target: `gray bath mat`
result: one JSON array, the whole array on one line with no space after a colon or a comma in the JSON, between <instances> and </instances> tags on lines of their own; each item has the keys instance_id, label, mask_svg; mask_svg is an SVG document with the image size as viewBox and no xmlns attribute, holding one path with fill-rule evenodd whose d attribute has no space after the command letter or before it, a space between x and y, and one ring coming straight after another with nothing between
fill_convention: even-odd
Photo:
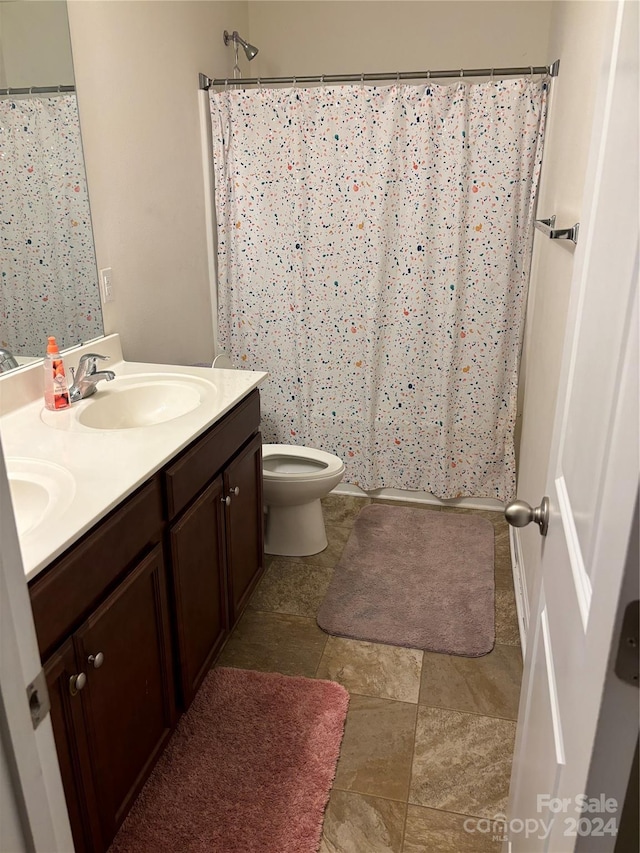
<instances>
[{"instance_id":1,"label":"gray bath mat","mask_svg":"<svg viewBox=\"0 0 640 853\"><path fill-rule=\"evenodd\" d=\"M374 504L363 508L358 516L317 617L318 625L328 633L350 638L450 654L477 657L492 651L495 639L494 600L494 531L490 520L475 516Z\"/></svg>"}]
</instances>

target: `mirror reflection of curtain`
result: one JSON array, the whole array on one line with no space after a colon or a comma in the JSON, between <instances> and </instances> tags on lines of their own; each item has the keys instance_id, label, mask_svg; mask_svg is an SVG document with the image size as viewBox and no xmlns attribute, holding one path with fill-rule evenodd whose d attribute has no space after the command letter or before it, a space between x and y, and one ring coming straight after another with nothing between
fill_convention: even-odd
<instances>
[{"instance_id":1,"label":"mirror reflection of curtain","mask_svg":"<svg viewBox=\"0 0 640 853\"><path fill-rule=\"evenodd\" d=\"M0 99L0 344L17 356L40 356L45 352L47 335L55 335L61 349L103 334L89 206L75 94L62 96Z\"/></svg>"},{"instance_id":2,"label":"mirror reflection of curtain","mask_svg":"<svg viewBox=\"0 0 640 853\"><path fill-rule=\"evenodd\" d=\"M514 433L518 370L531 255L535 195L540 169L546 110L546 81L528 78L475 84L374 87L352 86L210 92L214 151L218 248L220 342L237 366L269 371L270 379L261 389L264 441L311 445L341 456L347 467L346 481L368 490L386 487L428 491L440 497L483 496L509 500L515 491Z\"/></svg>"}]
</instances>

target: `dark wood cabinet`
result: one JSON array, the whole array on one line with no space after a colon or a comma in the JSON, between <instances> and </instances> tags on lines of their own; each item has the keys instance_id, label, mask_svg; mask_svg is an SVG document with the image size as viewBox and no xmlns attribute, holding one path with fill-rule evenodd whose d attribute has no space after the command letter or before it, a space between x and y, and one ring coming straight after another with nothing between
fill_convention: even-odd
<instances>
[{"instance_id":1,"label":"dark wood cabinet","mask_svg":"<svg viewBox=\"0 0 640 853\"><path fill-rule=\"evenodd\" d=\"M104 839L113 837L171 733L175 720L175 709L169 621L166 597L165 571L161 546L156 546L76 632L73 637L77 663L86 671L87 683L81 695L84 710L94 786Z\"/></svg>"},{"instance_id":2,"label":"dark wood cabinet","mask_svg":"<svg viewBox=\"0 0 640 853\"><path fill-rule=\"evenodd\" d=\"M263 523L261 437L259 431L259 397L255 391L224 419L198 440L165 470L167 513L171 523L169 532L172 592L182 708L187 709L210 666L240 614L263 570Z\"/></svg>"},{"instance_id":3,"label":"dark wood cabinet","mask_svg":"<svg viewBox=\"0 0 640 853\"><path fill-rule=\"evenodd\" d=\"M219 475L170 529L170 545L178 654L180 665L180 686L183 706L187 708L227 635L228 623L226 595L224 517L222 490L222 479Z\"/></svg>"},{"instance_id":4,"label":"dark wood cabinet","mask_svg":"<svg viewBox=\"0 0 640 853\"><path fill-rule=\"evenodd\" d=\"M137 491L28 585L40 652L43 660L86 618L115 586L137 563L141 556L162 540L163 518L160 480L156 476Z\"/></svg>"},{"instance_id":5,"label":"dark wood cabinet","mask_svg":"<svg viewBox=\"0 0 640 853\"><path fill-rule=\"evenodd\" d=\"M102 835L93 785L80 692L70 686L79 673L72 639L70 637L49 659L44 667L51 707L51 719L74 845L76 853L83 853L103 849Z\"/></svg>"},{"instance_id":6,"label":"dark wood cabinet","mask_svg":"<svg viewBox=\"0 0 640 853\"><path fill-rule=\"evenodd\" d=\"M224 471L224 493L231 499L225 503L230 616L231 624L235 624L246 604L261 573L263 562L263 516L261 436L257 435L245 445Z\"/></svg>"},{"instance_id":7,"label":"dark wood cabinet","mask_svg":"<svg viewBox=\"0 0 640 853\"><path fill-rule=\"evenodd\" d=\"M51 718L76 852L102 853L106 851L172 732L179 709L186 709L241 613L263 569L262 471L259 396L255 390L83 537L30 584L31 604L51 702Z\"/></svg>"},{"instance_id":8,"label":"dark wood cabinet","mask_svg":"<svg viewBox=\"0 0 640 853\"><path fill-rule=\"evenodd\" d=\"M175 721L175 710L165 576L161 547L157 545L47 662L45 671L52 704L52 723L76 850L103 850L108 846L170 734Z\"/></svg>"}]
</instances>

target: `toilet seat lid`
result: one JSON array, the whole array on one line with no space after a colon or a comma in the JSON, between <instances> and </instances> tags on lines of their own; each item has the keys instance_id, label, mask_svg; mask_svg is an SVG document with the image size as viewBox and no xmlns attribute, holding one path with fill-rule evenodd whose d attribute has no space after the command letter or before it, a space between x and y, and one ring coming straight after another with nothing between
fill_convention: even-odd
<instances>
[{"instance_id":1,"label":"toilet seat lid","mask_svg":"<svg viewBox=\"0 0 640 853\"><path fill-rule=\"evenodd\" d=\"M302 479L332 477L344 470L344 464L340 458L328 452L309 447L279 444L264 444L262 448L264 477L268 479Z\"/></svg>"}]
</instances>

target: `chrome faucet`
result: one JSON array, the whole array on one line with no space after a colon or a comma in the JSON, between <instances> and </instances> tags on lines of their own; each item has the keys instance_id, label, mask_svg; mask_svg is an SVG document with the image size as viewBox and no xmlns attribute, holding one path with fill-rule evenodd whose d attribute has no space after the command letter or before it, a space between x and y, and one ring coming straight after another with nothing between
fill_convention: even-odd
<instances>
[{"instance_id":1,"label":"chrome faucet","mask_svg":"<svg viewBox=\"0 0 640 853\"><path fill-rule=\"evenodd\" d=\"M94 353L88 353L81 356L77 370L72 372L73 382L69 389L69 398L72 403L83 399L95 393L97 383L103 379L109 381L115 379L115 373L109 370L101 371L97 371L97 360L108 360L109 356L105 356Z\"/></svg>"},{"instance_id":2,"label":"chrome faucet","mask_svg":"<svg viewBox=\"0 0 640 853\"><path fill-rule=\"evenodd\" d=\"M6 372L19 366L17 361L10 351L7 349L0 347L0 373Z\"/></svg>"}]
</instances>

